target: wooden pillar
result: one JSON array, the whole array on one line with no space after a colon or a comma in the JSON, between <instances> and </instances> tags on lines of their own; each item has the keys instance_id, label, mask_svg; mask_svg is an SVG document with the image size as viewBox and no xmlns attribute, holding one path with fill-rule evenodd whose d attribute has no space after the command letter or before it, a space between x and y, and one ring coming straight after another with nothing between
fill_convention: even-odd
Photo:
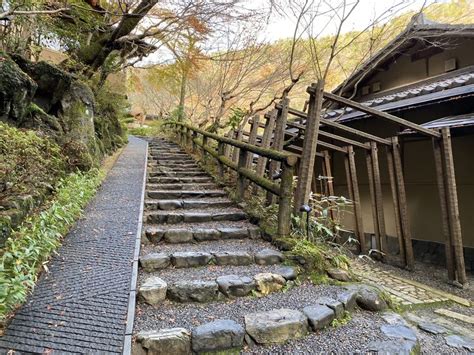
<instances>
[{"instance_id":1,"label":"wooden pillar","mask_svg":"<svg viewBox=\"0 0 474 355\"><path fill-rule=\"evenodd\" d=\"M273 143L271 148L278 151L282 151L284 142L285 134L289 105L289 98L285 98L280 101L281 106L278 110L276 119ZM271 160L269 167L269 179L272 179L273 174L278 170L280 166L279 162ZM274 195L268 192L267 193L267 204L271 204L274 203Z\"/></svg>"},{"instance_id":2,"label":"wooden pillar","mask_svg":"<svg viewBox=\"0 0 474 355\"><path fill-rule=\"evenodd\" d=\"M435 167L440 204L441 209L442 225L445 244L446 264L448 272L448 280L452 282L456 280L456 267L454 263L455 255L454 257L453 242L451 239L450 227L447 203L447 199L445 181L445 175L443 166L442 139L432 138L433 146Z\"/></svg>"},{"instance_id":3,"label":"wooden pillar","mask_svg":"<svg viewBox=\"0 0 474 355\"><path fill-rule=\"evenodd\" d=\"M396 178L395 173L394 161L392 149L393 149L391 145L390 147L387 147L387 159L389 176L393 202L394 210L395 224L398 242L399 248L401 266L402 265L406 266L407 262L406 260L405 247L404 237L402 231L402 224L400 212L400 207L398 195L398 190Z\"/></svg>"},{"instance_id":4,"label":"wooden pillar","mask_svg":"<svg viewBox=\"0 0 474 355\"><path fill-rule=\"evenodd\" d=\"M298 173L298 182L295 194L294 209L294 213L299 213L300 206L308 202L308 201L311 190L311 185L316 154L317 143L321 116L322 101L323 97L324 82L321 80L316 84L312 84L307 90L310 96L308 112L305 133L305 137L303 143L303 148L300 165Z\"/></svg>"},{"instance_id":5,"label":"wooden pillar","mask_svg":"<svg viewBox=\"0 0 474 355\"><path fill-rule=\"evenodd\" d=\"M355 161L355 154L353 146L348 146L345 164L346 164L346 175L349 181L350 179L350 190L349 194L353 202L354 206L354 213L356 225L357 235L359 239L360 249L363 254L367 254L368 252L367 244L365 238L365 230L364 232L362 213L360 198L360 192L359 190L357 173Z\"/></svg>"},{"instance_id":6,"label":"wooden pillar","mask_svg":"<svg viewBox=\"0 0 474 355\"><path fill-rule=\"evenodd\" d=\"M414 269L414 257L411 237L411 233L409 225L407 201L406 195L404 178L402 162L401 158L400 145L398 141L398 137L392 137L392 149L394 164L395 179L397 184L398 198L401 226L401 232L402 232L405 250L406 264L407 269L412 270Z\"/></svg>"},{"instance_id":7,"label":"wooden pillar","mask_svg":"<svg viewBox=\"0 0 474 355\"><path fill-rule=\"evenodd\" d=\"M450 237L445 243L450 245L446 247L447 257L451 264L450 267L448 263L448 276L452 277L454 275L458 282L463 285L467 282L464 262L462 233L459 214L459 209L455 174L454 161L452 149L451 134L449 128L443 128L441 132L442 134L440 141L435 143L435 160L441 160L441 164L437 161L437 165L442 165L442 175L444 190L444 203L446 211L443 216L444 224L447 216L448 227ZM441 206L443 211L443 192L440 187ZM439 168L437 166L437 176Z\"/></svg>"}]
</instances>

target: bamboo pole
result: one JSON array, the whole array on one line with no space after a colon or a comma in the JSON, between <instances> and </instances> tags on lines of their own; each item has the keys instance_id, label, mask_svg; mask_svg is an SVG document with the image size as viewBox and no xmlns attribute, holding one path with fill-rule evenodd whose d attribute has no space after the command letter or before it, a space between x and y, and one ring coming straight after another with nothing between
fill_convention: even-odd
<instances>
[{"instance_id":1,"label":"bamboo pole","mask_svg":"<svg viewBox=\"0 0 474 355\"><path fill-rule=\"evenodd\" d=\"M294 213L299 213L300 206L308 202L309 197L311 190L311 185L318 141L318 137L321 114L324 84L324 81L320 80L317 84L312 84L307 90L310 96L308 112L308 116L306 124L305 137L303 143L303 150L298 175L298 182L295 194L294 207Z\"/></svg>"}]
</instances>

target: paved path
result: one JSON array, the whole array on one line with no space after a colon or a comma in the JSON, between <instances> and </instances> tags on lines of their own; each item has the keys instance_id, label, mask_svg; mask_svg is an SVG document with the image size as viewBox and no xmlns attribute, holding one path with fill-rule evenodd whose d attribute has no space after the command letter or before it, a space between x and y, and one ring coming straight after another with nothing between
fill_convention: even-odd
<instances>
[{"instance_id":1,"label":"paved path","mask_svg":"<svg viewBox=\"0 0 474 355\"><path fill-rule=\"evenodd\" d=\"M49 265L50 272L42 276L28 302L18 311L0 341L0 350L13 349L22 352L44 353L54 349L54 353L121 353L123 347L132 275L132 261L134 257L136 235L139 223L146 155L146 141L131 137L129 143L111 170L95 198L86 209L84 216L71 231L58 251L59 255L54 257Z\"/></svg>"},{"instance_id":2,"label":"paved path","mask_svg":"<svg viewBox=\"0 0 474 355\"><path fill-rule=\"evenodd\" d=\"M470 306L470 302L467 300L449 293L430 287L421 283L406 279L395 275L370 264L353 263L352 267L352 271L364 282L381 287L390 294L390 296L403 306L407 306L452 301L465 306Z\"/></svg>"}]
</instances>

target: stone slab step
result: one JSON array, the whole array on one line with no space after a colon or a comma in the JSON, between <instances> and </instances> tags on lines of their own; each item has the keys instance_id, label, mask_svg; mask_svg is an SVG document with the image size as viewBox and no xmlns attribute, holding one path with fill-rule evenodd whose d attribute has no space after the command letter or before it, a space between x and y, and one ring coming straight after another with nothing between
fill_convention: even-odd
<instances>
[{"instance_id":1,"label":"stone slab step","mask_svg":"<svg viewBox=\"0 0 474 355\"><path fill-rule=\"evenodd\" d=\"M145 228L145 235L148 240L153 243L158 243L162 241L168 243L185 243L207 241L233 239L242 239L249 238L256 239L261 237L261 232L259 228L248 223L244 224L241 226L227 226L223 223L216 225L213 221L210 225L206 223L189 227L185 224L178 225L171 227L152 225L147 225Z\"/></svg>"},{"instance_id":2,"label":"stone slab step","mask_svg":"<svg viewBox=\"0 0 474 355\"><path fill-rule=\"evenodd\" d=\"M161 184L180 183L178 184L197 183L209 183L214 181L211 177L148 177L147 180L148 183L154 184L156 183Z\"/></svg>"},{"instance_id":3,"label":"stone slab step","mask_svg":"<svg viewBox=\"0 0 474 355\"><path fill-rule=\"evenodd\" d=\"M164 223L169 224L175 224L184 222L187 223L195 223L217 221L239 221L247 219L247 214L239 209L232 208L232 209L217 211L202 211L198 210L186 211L155 211L147 212L145 216L145 221L148 223L160 224Z\"/></svg>"},{"instance_id":4,"label":"stone slab step","mask_svg":"<svg viewBox=\"0 0 474 355\"><path fill-rule=\"evenodd\" d=\"M226 197L225 191L221 190L198 190L194 191L188 190L148 190L147 193L147 197L153 199L170 199L174 200L177 199L198 198L221 197Z\"/></svg>"},{"instance_id":5,"label":"stone slab step","mask_svg":"<svg viewBox=\"0 0 474 355\"><path fill-rule=\"evenodd\" d=\"M149 199L145 200L145 206L146 210L159 210L168 211L182 209L194 209L198 208L202 210L213 208L224 208L231 207L235 206L234 202L228 199L224 198L210 198L208 199L200 199L194 200L190 199L184 200L171 200Z\"/></svg>"},{"instance_id":6,"label":"stone slab step","mask_svg":"<svg viewBox=\"0 0 474 355\"><path fill-rule=\"evenodd\" d=\"M192 183L148 183L146 187L150 190L206 190L214 190L219 187L214 183L208 183L194 182Z\"/></svg>"},{"instance_id":7,"label":"stone slab step","mask_svg":"<svg viewBox=\"0 0 474 355\"><path fill-rule=\"evenodd\" d=\"M285 287L288 281L293 281L286 278L278 272L279 268L275 268L275 272L262 272L247 276L231 274L223 274L215 278L207 278L203 279L196 276L192 278L182 278L178 280L166 281L165 277L159 277L154 275L146 276L139 288L139 297L147 303L154 305L162 303L165 297L172 301L180 303L187 303L191 302L204 303L220 301L230 298L245 297L255 293L262 296L266 296L269 294L280 291ZM295 268L291 267L280 267L281 269L286 268L292 268L292 279L296 279L297 272ZM204 260L210 256L203 255L199 257ZM166 288L166 296L164 296L164 288ZM285 276L289 272L284 272Z\"/></svg>"},{"instance_id":8,"label":"stone slab step","mask_svg":"<svg viewBox=\"0 0 474 355\"><path fill-rule=\"evenodd\" d=\"M209 175L205 172L201 170L191 171L171 171L155 170L151 169L148 173L149 178L150 177L179 177L177 178L186 177L209 177Z\"/></svg>"},{"instance_id":9,"label":"stone slab step","mask_svg":"<svg viewBox=\"0 0 474 355\"><path fill-rule=\"evenodd\" d=\"M189 268L209 265L230 266L241 266L254 264L261 265L273 265L280 264L284 259L284 255L279 251L272 249L263 249L255 253L251 253L239 251L213 251L215 252L200 251L164 253L151 253L140 257L140 265L144 270L149 272L164 269L169 267L182 268ZM288 270L281 273L285 278L292 279L296 278L296 273L294 277L288 274Z\"/></svg>"}]
</instances>

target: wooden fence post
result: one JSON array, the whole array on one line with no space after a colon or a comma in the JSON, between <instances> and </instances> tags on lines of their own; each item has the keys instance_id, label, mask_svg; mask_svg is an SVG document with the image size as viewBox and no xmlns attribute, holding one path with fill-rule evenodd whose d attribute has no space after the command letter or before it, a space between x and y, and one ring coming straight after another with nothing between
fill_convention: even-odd
<instances>
[{"instance_id":1,"label":"wooden fence post","mask_svg":"<svg viewBox=\"0 0 474 355\"><path fill-rule=\"evenodd\" d=\"M294 209L294 213L299 213L300 206L308 202L308 201L311 190L311 185L315 160L321 114L324 85L324 83L321 79L317 84L313 84L306 90L310 95L308 114L306 124L305 135L298 174L298 182L295 194Z\"/></svg>"},{"instance_id":2,"label":"wooden fence post","mask_svg":"<svg viewBox=\"0 0 474 355\"><path fill-rule=\"evenodd\" d=\"M224 165L219 161L221 160L217 159L218 169L219 177L222 179L224 176ZM218 155L221 156L225 156L225 144L221 142L218 142Z\"/></svg>"},{"instance_id":3,"label":"wooden fence post","mask_svg":"<svg viewBox=\"0 0 474 355\"><path fill-rule=\"evenodd\" d=\"M278 226L277 235L280 237L285 237L289 236L291 229L291 200L293 192L292 193L293 173L293 166L291 166L286 162L282 162L282 172L280 184L279 213L278 211Z\"/></svg>"},{"instance_id":4,"label":"wooden fence post","mask_svg":"<svg viewBox=\"0 0 474 355\"><path fill-rule=\"evenodd\" d=\"M241 169L245 168L248 157L249 154L247 150L243 149L239 149L239 157L237 167L237 195L236 197L239 202L243 200L245 196L245 187L246 189L245 177L238 171Z\"/></svg>"},{"instance_id":5,"label":"wooden fence post","mask_svg":"<svg viewBox=\"0 0 474 355\"><path fill-rule=\"evenodd\" d=\"M250 136L249 134L248 144L255 145L256 145L256 143L258 132L260 118L259 115L255 115L252 119L251 125ZM250 168L252 166L254 154L250 153L248 156L246 164L246 168Z\"/></svg>"},{"instance_id":6,"label":"wooden fence post","mask_svg":"<svg viewBox=\"0 0 474 355\"><path fill-rule=\"evenodd\" d=\"M459 210L455 172L453 155L450 128L443 128L441 132L442 134L442 151L441 149L444 172L445 188L447 212L448 212L449 228L454 256L454 262L456 270L457 281L461 284L465 284L467 280L464 261L464 253L463 248L462 233L459 214Z\"/></svg>"},{"instance_id":7,"label":"wooden fence post","mask_svg":"<svg viewBox=\"0 0 474 355\"><path fill-rule=\"evenodd\" d=\"M281 108L277 110L277 115L275 123L276 124L274 133L273 142L271 148L278 151L282 151L284 142L287 120L289 105L289 98L285 98L280 101ZM271 160L269 167L269 178L272 179L272 177L279 168L280 165L278 161ZM275 202L274 195L268 192L266 198L269 205Z\"/></svg>"}]
</instances>

